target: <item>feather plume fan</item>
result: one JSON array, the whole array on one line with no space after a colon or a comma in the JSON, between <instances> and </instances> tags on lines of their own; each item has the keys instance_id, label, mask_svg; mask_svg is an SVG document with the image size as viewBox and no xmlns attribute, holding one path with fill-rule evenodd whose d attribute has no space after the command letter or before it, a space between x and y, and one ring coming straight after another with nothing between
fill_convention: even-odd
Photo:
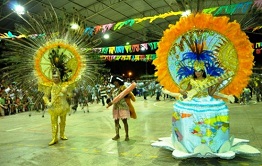
<instances>
[{"instance_id":1,"label":"feather plume fan","mask_svg":"<svg viewBox=\"0 0 262 166\"><path fill-rule=\"evenodd\" d=\"M85 23L82 21L80 16L76 14L70 15L63 13L59 14L59 18L51 4L45 8L42 15L33 15L28 12L25 16L19 15L26 23L22 25L16 25L16 32L19 34L24 34L30 37L13 40L7 38L5 42L8 48L2 55L1 60L1 64L4 64L1 69L4 79L9 82L16 82L18 86L25 90L29 90L35 92L34 95L37 100L41 98L41 93L37 91L39 84L46 86L50 85L52 81L52 69L57 67L64 76L62 81L68 84L80 85L78 84L92 85L103 68L103 63L98 56L86 51L84 48L91 48L97 46L100 42L100 38L98 38L85 31ZM74 29L70 28L72 22L79 24L79 29Z\"/></svg>"},{"instance_id":2,"label":"feather plume fan","mask_svg":"<svg viewBox=\"0 0 262 166\"><path fill-rule=\"evenodd\" d=\"M258 6L253 5L240 21L241 29L247 32L252 32L252 29L254 32L254 28L258 26L261 26L262 24L262 8L260 7L256 7ZM260 30L259 30L255 32L261 34L262 31Z\"/></svg>"}]
</instances>

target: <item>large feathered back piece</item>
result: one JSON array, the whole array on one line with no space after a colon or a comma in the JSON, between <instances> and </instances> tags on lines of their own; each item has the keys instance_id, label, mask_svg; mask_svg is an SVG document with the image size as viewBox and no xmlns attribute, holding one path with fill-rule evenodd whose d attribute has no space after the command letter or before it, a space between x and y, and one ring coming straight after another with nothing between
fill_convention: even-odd
<instances>
[{"instance_id":1,"label":"large feathered back piece","mask_svg":"<svg viewBox=\"0 0 262 166\"><path fill-rule=\"evenodd\" d=\"M196 13L185 17L181 17L179 21L174 25L170 25L169 29L165 30L162 38L158 45L158 50L156 51L157 57L153 62L156 67L155 75L157 76L160 83L166 89L172 92L178 92L181 88L181 83L185 82L194 72L194 63L199 62L204 63L204 67L207 75L209 76L218 77L227 72L234 73L233 77L224 81L219 88L219 91L225 94L231 94L238 96L242 93L242 89L247 86L252 73L253 61L253 52L252 45L247 36L241 29L240 24L236 22L229 22L229 18L225 16L215 17L210 14Z\"/></svg>"},{"instance_id":2,"label":"large feathered back piece","mask_svg":"<svg viewBox=\"0 0 262 166\"><path fill-rule=\"evenodd\" d=\"M96 38L95 35L91 35L85 32L85 23L81 21L81 17L77 14L69 15L59 11L59 16L50 3L50 6L45 6L44 12L39 11L40 15L33 15L29 13L22 15L18 15L24 20L24 24L16 25L16 32L12 32L18 35L23 34L27 36L25 38L17 39L6 39L5 42L8 48L1 58L1 63L6 65L1 69L4 74L5 79L11 82L15 81L16 82L25 89L41 86L52 86L52 69L57 68L61 75L61 79L64 84L72 84L81 83L82 79L87 84L94 84L94 81L99 74L100 70L103 70L103 64L100 59L95 57L92 53L86 52L87 48L91 48L96 46L100 43L100 38ZM72 23L77 23L80 27L76 29L70 28Z\"/></svg>"}]
</instances>

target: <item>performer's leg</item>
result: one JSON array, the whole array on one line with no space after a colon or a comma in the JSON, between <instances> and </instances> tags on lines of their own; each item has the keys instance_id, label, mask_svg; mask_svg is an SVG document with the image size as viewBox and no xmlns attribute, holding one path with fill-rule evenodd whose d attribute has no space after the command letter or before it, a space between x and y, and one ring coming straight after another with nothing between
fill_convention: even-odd
<instances>
[{"instance_id":1,"label":"performer's leg","mask_svg":"<svg viewBox=\"0 0 262 166\"><path fill-rule=\"evenodd\" d=\"M84 113L87 112L89 113L89 109L88 100L84 100Z\"/></svg>"},{"instance_id":2,"label":"performer's leg","mask_svg":"<svg viewBox=\"0 0 262 166\"><path fill-rule=\"evenodd\" d=\"M41 104L42 116L43 117L44 117L45 111L45 106L42 102Z\"/></svg>"},{"instance_id":3,"label":"performer's leg","mask_svg":"<svg viewBox=\"0 0 262 166\"><path fill-rule=\"evenodd\" d=\"M88 101L87 99L86 104L87 111L89 114L89 106Z\"/></svg>"},{"instance_id":4,"label":"performer's leg","mask_svg":"<svg viewBox=\"0 0 262 166\"><path fill-rule=\"evenodd\" d=\"M128 124L127 119L122 119L122 120L124 124L125 133L126 133L125 141L129 141L128 127Z\"/></svg>"},{"instance_id":5,"label":"performer's leg","mask_svg":"<svg viewBox=\"0 0 262 166\"><path fill-rule=\"evenodd\" d=\"M102 105L105 106L105 97L103 96L101 97Z\"/></svg>"},{"instance_id":6,"label":"performer's leg","mask_svg":"<svg viewBox=\"0 0 262 166\"><path fill-rule=\"evenodd\" d=\"M62 140L66 140L69 139L65 136L64 131L65 133L66 118L66 114L62 116L60 116L60 137Z\"/></svg>"},{"instance_id":7,"label":"performer's leg","mask_svg":"<svg viewBox=\"0 0 262 166\"><path fill-rule=\"evenodd\" d=\"M45 110L46 109L42 109L42 118L44 118Z\"/></svg>"},{"instance_id":8,"label":"performer's leg","mask_svg":"<svg viewBox=\"0 0 262 166\"><path fill-rule=\"evenodd\" d=\"M58 116L56 115L51 115L51 119L52 131L52 139L50 143L49 144L49 145L53 145L57 143L58 141L57 137L58 127Z\"/></svg>"},{"instance_id":9,"label":"performer's leg","mask_svg":"<svg viewBox=\"0 0 262 166\"><path fill-rule=\"evenodd\" d=\"M116 119L115 122L115 126L116 136L111 139L113 140L118 140L120 138L119 133L119 119Z\"/></svg>"}]
</instances>

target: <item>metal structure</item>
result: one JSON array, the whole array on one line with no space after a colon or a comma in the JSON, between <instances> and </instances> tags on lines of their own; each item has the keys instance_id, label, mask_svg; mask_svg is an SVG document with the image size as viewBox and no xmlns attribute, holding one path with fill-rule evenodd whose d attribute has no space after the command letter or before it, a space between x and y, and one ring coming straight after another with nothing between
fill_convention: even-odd
<instances>
[{"instance_id":1,"label":"metal structure","mask_svg":"<svg viewBox=\"0 0 262 166\"><path fill-rule=\"evenodd\" d=\"M156 16L162 14L173 11L181 11L190 10L193 12L201 11L203 9L241 3L248 2L245 0L18 0L17 2L25 7L25 10L31 13L36 14L42 13L46 6L50 6L51 3L58 15L65 11L69 16L76 14L80 16L80 20L84 22L87 27L94 27L94 26L120 22L132 19ZM125 45L127 41L131 44L137 44L146 42L159 41L163 35L163 31L168 28L168 24L175 24L179 19L181 15L171 16L154 20L151 24L148 20L137 24L133 24L133 26L124 26L118 30L109 30L110 39L106 40L104 38L99 46L110 46ZM0 5L0 33L12 32L15 28L15 25L24 23L22 19L18 17L16 13L12 10L12 6L15 3L11 0L1 0ZM252 24L256 21L255 16L249 9L247 13L240 12L236 12L232 15L228 15L231 21L237 20L239 22L244 26L248 26ZM102 38L102 33L99 34Z\"/></svg>"}]
</instances>

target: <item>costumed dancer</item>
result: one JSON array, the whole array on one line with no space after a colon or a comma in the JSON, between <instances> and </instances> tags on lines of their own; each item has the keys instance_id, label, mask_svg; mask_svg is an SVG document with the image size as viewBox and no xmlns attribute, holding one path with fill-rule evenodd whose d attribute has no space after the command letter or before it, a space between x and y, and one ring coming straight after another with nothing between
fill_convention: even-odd
<instances>
[{"instance_id":1,"label":"costumed dancer","mask_svg":"<svg viewBox=\"0 0 262 166\"><path fill-rule=\"evenodd\" d=\"M174 111L172 117L172 140L175 145L177 140L185 147L188 152L193 153L196 147L202 145L206 145L210 148L212 152L217 153L224 142L229 139L229 126L228 109L224 101L216 99L212 97L217 89L221 84L223 80L221 77L216 80L211 76L206 74L205 63L202 61L196 60L194 63L193 76L189 76L185 82L187 89L181 89L180 92L182 95L182 100L177 101L174 106ZM192 95L192 90L197 90Z\"/></svg>"},{"instance_id":2,"label":"costumed dancer","mask_svg":"<svg viewBox=\"0 0 262 166\"><path fill-rule=\"evenodd\" d=\"M67 101L72 90L83 85L93 85L95 80L103 68L103 64L101 60L93 55L93 53L86 50L87 47L91 48L97 46L100 39L92 40L95 34L87 32L85 27L86 23L75 13L72 17L61 13L59 17L51 4L47 7L46 5L42 16L39 11L38 15L32 15L28 13L24 15L19 15L25 22L27 25L18 25L15 34L20 34L19 39L4 39L10 47L9 51L3 53L3 58L1 58L1 64L8 64L2 69L10 81L16 81L18 86L24 89L38 89L39 92L36 92L33 97L36 98L43 97L45 103L51 116L52 128L52 141L48 144L51 145L57 143L58 122L58 117L60 117L60 138L65 141L67 138L64 134L66 122L66 114L70 109L69 105ZM79 28L74 31L70 26L72 22L78 22Z\"/></svg>"},{"instance_id":3,"label":"costumed dancer","mask_svg":"<svg viewBox=\"0 0 262 166\"><path fill-rule=\"evenodd\" d=\"M119 96L126 88L124 85L124 81L121 77L115 76L111 76L110 83L114 84L115 86L113 93L114 100L112 101L108 101L108 105L107 108L113 105L113 117L115 124L115 129L116 133L115 137L111 138L114 140L118 140L120 138L119 131L120 127L119 120L123 120L121 121L123 122L126 136L125 137L125 141L129 141L129 135L128 130L129 132L128 125L128 121L127 121L130 117L130 113L128 104L127 103L125 98L127 98L132 90L131 88L130 90L126 95L119 98L116 101L115 98Z\"/></svg>"},{"instance_id":4,"label":"costumed dancer","mask_svg":"<svg viewBox=\"0 0 262 166\"><path fill-rule=\"evenodd\" d=\"M179 22L175 25L170 26L170 29L166 30L162 39L159 43L157 52L157 57L153 62L157 69L156 74L160 83L164 87L167 94L177 97L178 101L174 105L174 110L172 114L172 132L171 137L160 138L159 141L152 143L152 146L165 148L173 151L172 156L180 159L184 158L197 157L203 158L212 157L218 157L226 159L230 159L234 158L236 154L241 154L256 155L261 153L257 149L246 144L248 140L234 138L229 136L229 121L228 108L223 100L213 98L217 95L222 96L232 95L239 96L248 83L249 77L252 73L253 59L253 53L252 45L249 41L245 33L241 31L238 23L234 22L228 24L229 18L225 17L214 17L209 14L197 13L199 14L192 14L187 17L181 17Z\"/></svg>"},{"instance_id":5,"label":"costumed dancer","mask_svg":"<svg viewBox=\"0 0 262 166\"><path fill-rule=\"evenodd\" d=\"M69 90L67 85L62 83L62 81L61 81L63 77L60 73L58 69L54 69L52 75L53 80L53 84L50 89L49 87L45 92L43 99L48 109L48 111L51 117L52 133L52 139L49 145L57 144L58 140L57 136L58 132L58 117L60 117L60 121L59 125L60 131L60 139L63 140L67 140L68 138L64 135L66 123L66 116L70 109L69 103L67 102L68 98L72 96L72 94Z\"/></svg>"}]
</instances>

